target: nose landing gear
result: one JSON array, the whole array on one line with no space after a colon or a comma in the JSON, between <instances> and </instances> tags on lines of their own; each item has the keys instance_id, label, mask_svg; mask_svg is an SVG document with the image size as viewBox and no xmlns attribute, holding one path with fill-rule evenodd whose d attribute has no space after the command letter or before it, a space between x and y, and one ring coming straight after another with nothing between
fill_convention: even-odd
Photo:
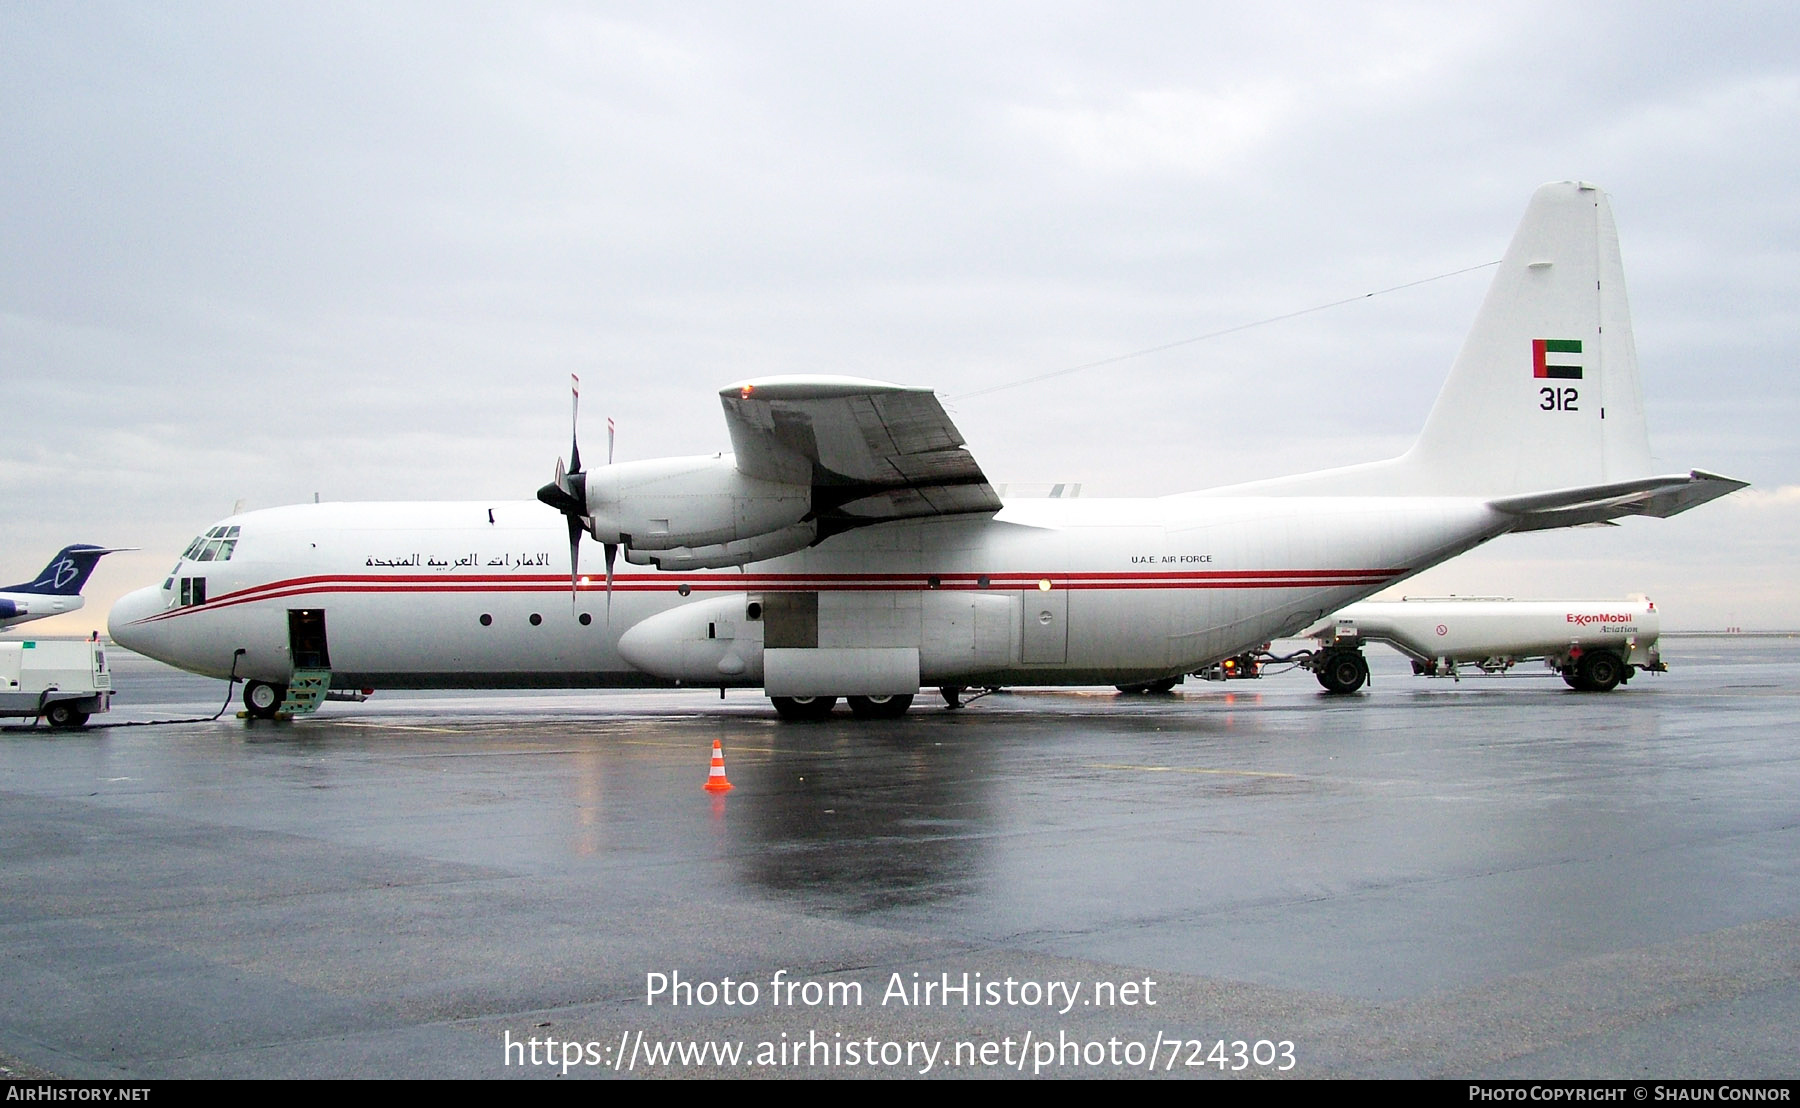
<instances>
[{"instance_id":1,"label":"nose landing gear","mask_svg":"<svg viewBox=\"0 0 1800 1108\"><path fill-rule=\"evenodd\" d=\"M243 694L243 702L248 713L252 718L263 719L274 719L286 697L287 686L258 680L251 680L246 683Z\"/></svg>"}]
</instances>

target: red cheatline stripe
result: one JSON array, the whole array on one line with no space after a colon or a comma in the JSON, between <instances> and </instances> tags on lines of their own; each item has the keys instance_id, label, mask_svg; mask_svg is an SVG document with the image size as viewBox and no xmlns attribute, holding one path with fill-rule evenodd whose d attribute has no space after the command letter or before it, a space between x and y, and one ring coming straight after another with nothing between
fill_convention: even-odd
<instances>
[{"instance_id":1,"label":"red cheatline stripe","mask_svg":"<svg viewBox=\"0 0 1800 1108\"><path fill-rule=\"evenodd\" d=\"M632 584L672 585L680 584L787 585L816 582L825 585L880 582L925 586L933 577L941 582L977 583L984 577L993 583L1033 584L1046 578L1056 581L1127 581L1153 579L1188 580L1257 578L1294 579L1353 576L1375 578L1401 572L1394 569L1337 569L1161 571L1057 571L1045 572L1015 571L986 574L967 572L937 574L918 572L874 573L712 574L700 572L684 575L673 572L615 574L615 585ZM463 587L568 585L566 574L532 574L471 576L349 574L300 577L253 586L240 592L308 585L426 585L449 588ZM598 583L601 578L588 574L583 582Z\"/></svg>"},{"instance_id":2,"label":"red cheatline stripe","mask_svg":"<svg viewBox=\"0 0 1800 1108\"><path fill-rule=\"evenodd\" d=\"M800 591L843 592L892 591L933 591L930 578L937 577L937 589L948 591L982 591L979 582L986 575L989 591L1035 591L1045 579L1057 590L1106 591L1350 587L1380 583L1406 573L1404 569L1325 569L1167 572L1004 573L1000 574L813 574L711 575L639 574L614 577L614 593L674 592L685 583L691 592ZM172 608L138 622L163 620L191 612L304 595L373 593L400 594L476 594L551 593L568 589L568 578L558 575L522 575L511 577L473 577L450 580L435 576L321 575L272 582L213 597L206 604ZM587 579L580 590L591 594L605 591L604 580Z\"/></svg>"},{"instance_id":3,"label":"red cheatline stripe","mask_svg":"<svg viewBox=\"0 0 1800 1108\"><path fill-rule=\"evenodd\" d=\"M615 575L613 591L671 591L685 583L694 591L797 590L805 591L908 590L939 588L979 587L985 575L990 589L1035 588L1046 578L1060 588L1241 587L1247 584L1278 584L1384 580L1402 571L1391 569L1328 569L1320 570L1279 570L1148 572L1005 573L986 575L971 573L697 575L651 574ZM567 578L560 575L524 575L451 578L407 575L322 575L272 582L216 596L211 603L217 604L309 592L531 592L567 588ZM586 591L604 591L604 580L588 577L579 586Z\"/></svg>"}]
</instances>

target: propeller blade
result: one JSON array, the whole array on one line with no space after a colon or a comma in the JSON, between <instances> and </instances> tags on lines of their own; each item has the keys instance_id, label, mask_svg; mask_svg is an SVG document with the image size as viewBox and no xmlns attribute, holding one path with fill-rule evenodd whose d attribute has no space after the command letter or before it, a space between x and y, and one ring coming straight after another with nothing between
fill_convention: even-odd
<instances>
[{"instance_id":1,"label":"propeller blade","mask_svg":"<svg viewBox=\"0 0 1800 1108\"><path fill-rule=\"evenodd\" d=\"M601 543L601 547L607 551L607 625L612 624L612 559L619 557L619 543Z\"/></svg>"},{"instance_id":2,"label":"propeller blade","mask_svg":"<svg viewBox=\"0 0 1800 1108\"><path fill-rule=\"evenodd\" d=\"M579 572L578 567L580 539L584 526L580 518L574 515L568 515L567 519L571 561L571 598L573 604L577 599L577 589Z\"/></svg>"},{"instance_id":3,"label":"propeller blade","mask_svg":"<svg viewBox=\"0 0 1800 1108\"><path fill-rule=\"evenodd\" d=\"M565 469L562 459L557 459L552 482L540 488L537 494L540 501L565 515L568 528L571 572L571 604L578 602L579 584L579 553L581 533L589 527L586 482L586 475L582 469L578 441L579 405L579 377L571 373L572 415L571 444L569 468ZM615 547L609 544L607 550L609 616L611 571Z\"/></svg>"},{"instance_id":4,"label":"propeller blade","mask_svg":"<svg viewBox=\"0 0 1800 1108\"><path fill-rule=\"evenodd\" d=\"M579 377L572 373L571 378L572 406L571 457L570 467L573 472L581 472L581 466L578 445Z\"/></svg>"},{"instance_id":5,"label":"propeller blade","mask_svg":"<svg viewBox=\"0 0 1800 1108\"><path fill-rule=\"evenodd\" d=\"M603 544L606 575L606 595L607 619L610 626L611 603L615 561L618 549L618 544L610 543Z\"/></svg>"}]
</instances>

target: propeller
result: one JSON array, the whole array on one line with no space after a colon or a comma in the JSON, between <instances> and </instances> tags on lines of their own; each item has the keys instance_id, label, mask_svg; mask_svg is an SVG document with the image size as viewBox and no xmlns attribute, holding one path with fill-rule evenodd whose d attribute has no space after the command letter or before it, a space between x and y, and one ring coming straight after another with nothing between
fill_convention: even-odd
<instances>
[{"instance_id":1,"label":"propeller","mask_svg":"<svg viewBox=\"0 0 1800 1108\"><path fill-rule=\"evenodd\" d=\"M576 600L579 580L579 550L581 533L590 530L591 522L587 515L586 474L581 465L578 440L579 396L579 377L571 373L572 423L569 467L566 471L562 459L557 459L552 482L540 488L537 494L539 500L564 514L567 522L571 565L571 600ZM610 602L618 543L603 543L606 571L606 586L608 617L610 622ZM609 438L608 465L612 462L613 444L613 424L608 419Z\"/></svg>"}]
</instances>

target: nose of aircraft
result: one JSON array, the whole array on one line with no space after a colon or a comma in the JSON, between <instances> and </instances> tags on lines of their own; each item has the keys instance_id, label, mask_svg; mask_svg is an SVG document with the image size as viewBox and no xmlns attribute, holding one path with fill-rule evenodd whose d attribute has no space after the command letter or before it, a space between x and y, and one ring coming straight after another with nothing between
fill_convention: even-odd
<instances>
[{"instance_id":1,"label":"nose of aircraft","mask_svg":"<svg viewBox=\"0 0 1800 1108\"><path fill-rule=\"evenodd\" d=\"M154 626L141 621L163 609L161 589L148 587L128 593L115 602L108 615L108 635L114 643L146 656L156 657L156 636Z\"/></svg>"}]
</instances>

